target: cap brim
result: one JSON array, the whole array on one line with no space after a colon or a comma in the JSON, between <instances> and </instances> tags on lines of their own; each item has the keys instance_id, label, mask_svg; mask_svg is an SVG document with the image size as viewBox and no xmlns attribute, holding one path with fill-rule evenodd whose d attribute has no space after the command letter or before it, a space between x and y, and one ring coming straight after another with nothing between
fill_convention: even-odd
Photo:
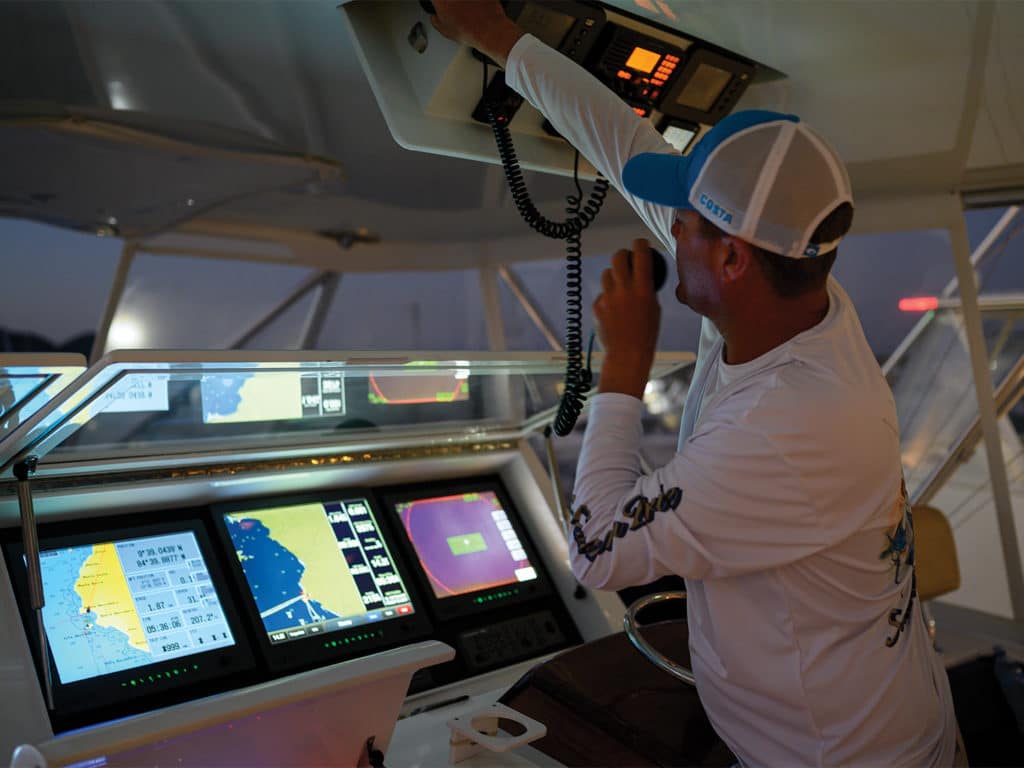
<instances>
[{"instance_id":1,"label":"cap brim","mask_svg":"<svg viewBox=\"0 0 1024 768\"><path fill-rule=\"evenodd\" d=\"M644 200L677 209L694 210L689 201L690 190L687 179L692 157L666 153L642 153L631 158L625 165L622 175L623 184L627 192Z\"/></svg>"}]
</instances>

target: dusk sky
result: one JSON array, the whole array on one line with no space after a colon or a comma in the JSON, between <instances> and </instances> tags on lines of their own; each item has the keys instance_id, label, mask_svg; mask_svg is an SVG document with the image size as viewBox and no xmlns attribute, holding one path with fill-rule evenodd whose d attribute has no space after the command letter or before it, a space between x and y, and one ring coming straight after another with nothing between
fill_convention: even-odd
<instances>
[{"instance_id":1,"label":"dusk sky","mask_svg":"<svg viewBox=\"0 0 1024 768\"><path fill-rule=\"evenodd\" d=\"M118 317L136 320L143 334L139 346L206 349L223 348L271 309L310 273L302 267L193 258L139 255L131 272ZM59 345L75 335L94 330L101 316L120 253L121 240L81 234L22 220L0 219L0 236L4 244L5 278L0 286L0 326L5 330L36 333ZM360 274L343 277L318 346L327 349L486 349L487 341L475 272ZM896 308L900 297L938 293L954 273L947 235L940 231L852 236L842 243L835 273L857 305L868 339L879 356L887 356L917 320ZM533 262L514 266L518 275L560 335L564 320L564 293L561 262ZM1016 237L1001 254L983 263L984 290L1003 293L1024 290L1024 237ZM659 296L664 310L660 347L667 350L695 349L698 321L692 312L674 302L672 277ZM508 292L502 295L509 349L546 349L544 341ZM309 303L298 305L250 346L285 349L294 343ZM589 253L585 263L585 327L590 326L589 309L609 255ZM978 243L1003 212L997 208L967 213L972 246Z\"/></svg>"}]
</instances>

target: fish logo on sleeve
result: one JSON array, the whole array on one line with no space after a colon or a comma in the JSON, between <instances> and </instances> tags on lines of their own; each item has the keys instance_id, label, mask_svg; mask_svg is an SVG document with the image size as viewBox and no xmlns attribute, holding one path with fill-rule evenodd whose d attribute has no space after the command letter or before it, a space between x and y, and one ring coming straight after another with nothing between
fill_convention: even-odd
<instances>
[{"instance_id":1,"label":"fish logo on sleeve","mask_svg":"<svg viewBox=\"0 0 1024 768\"><path fill-rule=\"evenodd\" d=\"M891 532L886 533L887 545L880 554L879 559L889 559L892 564L894 583L902 586L899 595L899 605L890 611L888 624L895 629L893 634L886 638L885 644L888 648L894 646L909 623L913 612L913 606L916 595L916 572L914 568L915 554L912 510L904 481L901 492L902 513L899 521ZM905 583L908 569L911 575L909 584Z\"/></svg>"}]
</instances>

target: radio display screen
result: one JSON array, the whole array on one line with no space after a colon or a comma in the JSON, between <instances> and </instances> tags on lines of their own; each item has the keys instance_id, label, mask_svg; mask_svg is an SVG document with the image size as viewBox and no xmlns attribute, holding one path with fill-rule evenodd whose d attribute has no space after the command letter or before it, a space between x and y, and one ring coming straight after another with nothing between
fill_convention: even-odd
<instances>
[{"instance_id":1,"label":"radio display screen","mask_svg":"<svg viewBox=\"0 0 1024 768\"><path fill-rule=\"evenodd\" d=\"M626 66L632 69L649 74L653 72L661 59L661 54L636 46L626 61Z\"/></svg>"}]
</instances>

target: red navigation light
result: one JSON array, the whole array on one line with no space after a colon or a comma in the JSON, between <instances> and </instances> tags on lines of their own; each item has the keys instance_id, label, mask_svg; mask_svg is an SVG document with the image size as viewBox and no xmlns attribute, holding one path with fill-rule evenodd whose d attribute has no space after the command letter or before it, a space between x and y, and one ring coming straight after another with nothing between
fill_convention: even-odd
<instances>
[{"instance_id":1,"label":"red navigation light","mask_svg":"<svg viewBox=\"0 0 1024 768\"><path fill-rule=\"evenodd\" d=\"M898 304L899 311L907 312L924 312L934 310L938 308L938 298L933 296L927 297L910 297L901 299Z\"/></svg>"}]
</instances>

